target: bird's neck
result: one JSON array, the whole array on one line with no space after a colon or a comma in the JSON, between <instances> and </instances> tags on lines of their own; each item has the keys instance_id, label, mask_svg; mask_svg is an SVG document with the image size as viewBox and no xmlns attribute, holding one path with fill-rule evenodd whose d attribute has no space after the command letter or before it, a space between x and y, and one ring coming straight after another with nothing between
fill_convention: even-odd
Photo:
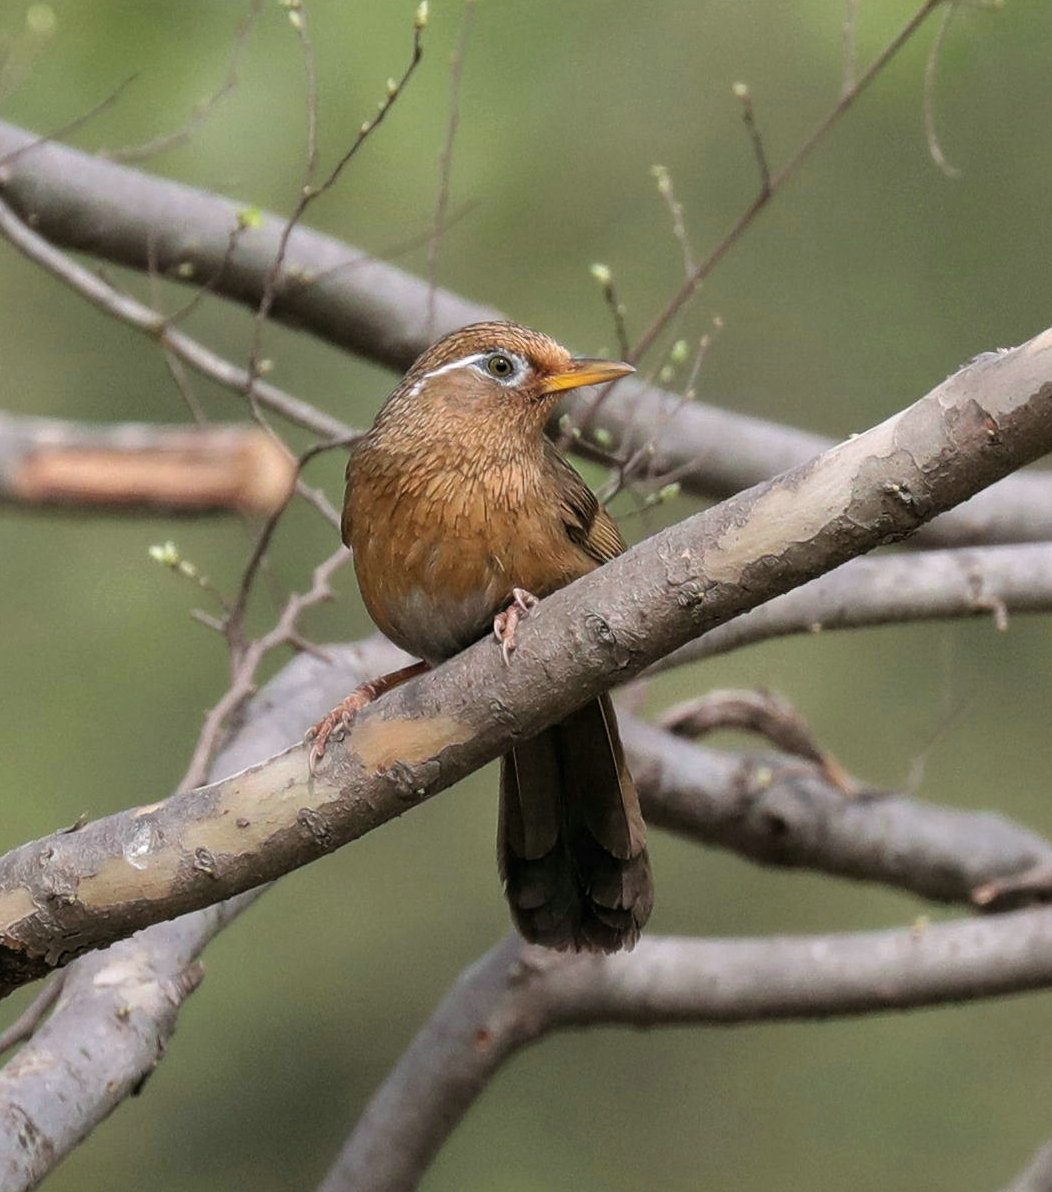
<instances>
[{"instance_id":1,"label":"bird's neck","mask_svg":"<svg viewBox=\"0 0 1052 1192\"><path fill-rule=\"evenodd\" d=\"M451 404L438 406L415 406L412 410L384 409L366 438L372 451L383 457L398 458L400 468L424 467L433 473L448 469L466 477L512 466L533 470L543 467L544 446L543 426L532 418L528 420L516 410L479 418L477 411L460 409Z\"/></svg>"}]
</instances>

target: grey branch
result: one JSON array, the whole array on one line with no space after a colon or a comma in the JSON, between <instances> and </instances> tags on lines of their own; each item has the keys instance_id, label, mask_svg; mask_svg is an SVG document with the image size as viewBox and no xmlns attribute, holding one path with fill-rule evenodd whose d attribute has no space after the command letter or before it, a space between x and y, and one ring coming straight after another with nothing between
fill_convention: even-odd
<instances>
[{"instance_id":1,"label":"grey branch","mask_svg":"<svg viewBox=\"0 0 1052 1192\"><path fill-rule=\"evenodd\" d=\"M633 717L621 715L621 728L632 769L641 790L646 821L700 842L720 846L764 864L806 868L848 878L881 882L935 901L974 904L976 891L990 882L1052 863L1052 843L995 813L956 811L886 791L862 791L848 798L819 765L782 755L741 755L699 747ZM999 909L1011 900L1000 899Z\"/></svg>"},{"instance_id":2,"label":"grey branch","mask_svg":"<svg viewBox=\"0 0 1052 1192\"><path fill-rule=\"evenodd\" d=\"M1052 909L1041 907L1000 916L904 930L748 940L643 939L633 952L607 956L555 954L508 939L498 945L462 976L377 1092L320 1190L327 1192L409 1192L495 1071L520 1049L559 1029L615 1023L643 1026L690 1023L719 1025L787 1019L810 1019L964 1001L1047 986L1052 980Z\"/></svg>"},{"instance_id":3,"label":"grey branch","mask_svg":"<svg viewBox=\"0 0 1052 1192\"><path fill-rule=\"evenodd\" d=\"M849 878L883 883L937 901L970 905L975 888L1000 877L1024 873L1042 863L1052 863L1052 846L1044 838L994 813L962 811L936 806L892 792L863 791L849 800L816 765L778 755L757 757L701 748L621 711L619 717L630 764L641 790L647 821L698 842L725 848L764 864L807 868ZM302 737L303 733L362 679L405 666L407 656L378 635L351 646L327 646L328 664L306 654L292 661L254 697L238 739L248 756L259 757L279 750Z\"/></svg>"},{"instance_id":4,"label":"grey branch","mask_svg":"<svg viewBox=\"0 0 1052 1192\"><path fill-rule=\"evenodd\" d=\"M521 631L515 666L506 667L486 640L364 710L319 777L308 774L302 745L227 780L23 846L0 860L0 986L9 989L42 975L77 953L113 942L139 928L241 893L347 843L434 794L696 636L883 543L902 538L939 513L1052 448L1052 330L1021 347L977 360L901 413L804 465L661 532L539 604Z\"/></svg>"},{"instance_id":5,"label":"grey branch","mask_svg":"<svg viewBox=\"0 0 1052 1192\"><path fill-rule=\"evenodd\" d=\"M231 252L230 234L239 226L239 205L231 200L107 161L54 142L35 143L33 134L0 122L0 193L25 221L54 244L144 271L153 267L171 279L209 287L214 293L255 308L263 295L286 220L265 214L259 227L245 228ZM297 226L289 239L283 277L270 314L276 320L307 329L331 342L402 371L433 336L499 313L444 290L432 291L427 282L321 233ZM626 459L650 443L653 474L675 473L687 489L721 497L800 465L831 446L829 439L702 404L631 381L620 383L603 404L592 427L604 431ZM1038 473L1015 476L926 529L922 541L935 545L1052 539L1052 477ZM582 413L589 398L579 395L564 408ZM588 454L586 438L575 447Z\"/></svg>"},{"instance_id":6,"label":"grey branch","mask_svg":"<svg viewBox=\"0 0 1052 1192\"><path fill-rule=\"evenodd\" d=\"M64 508L90 508L96 512L148 511L179 515L231 510L247 513L272 513L285 502L295 477L294 464L269 436L256 427L241 425L197 427L138 424L94 425L0 413L0 503Z\"/></svg>"},{"instance_id":7,"label":"grey branch","mask_svg":"<svg viewBox=\"0 0 1052 1192\"><path fill-rule=\"evenodd\" d=\"M997 816L945 810L891 795L846 800L815 768L778 758L752 759L703 750L624 715L621 728L645 799L648 820L699 840L734 849L765 863L810 865L828 872L891 883L940 900L965 901L972 887L997 875L1020 872L1052 854L1047 842ZM154 1067L176 1020L179 997L192 989L193 959L230 915L229 909L212 908L147 930L127 942L73 964L68 971L76 995L59 1007L46 1029L23 1050L18 1066L0 1074L0 1192L28 1187L74 1147ZM378 635L354 646L329 647L330 665L303 654L287 666L251 702L234 742L216 764L222 774L285 746L363 679L404 664L405 656ZM422 1142L437 1146L445 1134L433 1137L435 1107L418 1076L417 1087L423 1094L411 1108L389 1103L407 1057L363 1118L350 1154L361 1162L363 1146L370 1155L394 1127L386 1113L408 1111ZM104 1057L65 1047L68 1040L101 1035L110 1041ZM123 956L127 979L116 989L93 978ZM457 990L472 1003L461 1008L467 1022L477 1007L478 983L466 977ZM445 1100L448 1111L462 1113L478 1090L470 1086L467 1101ZM135 1006L134 1028L114 1029L128 1005ZM407 1160L421 1160L419 1143L407 1151ZM56 1097L57 1081L77 1095ZM61 1072L55 1071L55 1055L63 1055ZM34 1127L27 1147L26 1123Z\"/></svg>"},{"instance_id":8,"label":"grey branch","mask_svg":"<svg viewBox=\"0 0 1052 1192\"><path fill-rule=\"evenodd\" d=\"M75 961L67 970L58 1003L49 1018L0 1073L0 1192L21 1192L34 1187L127 1097L137 1090L163 1057L183 1003L200 981L203 972L197 958L212 938L263 891L257 889L240 897L149 928L129 939ZM234 734L212 767L214 775L233 773L255 757L251 712L241 730ZM255 705L265 719L268 701L260 697Z\"/></svg>"},{"instance_id":9,"label":"grey branch","mask_svg":"<svg viewBox=\"0 0 1052 1192\"><path fill-rule=\"evenodd\" d=\"M18 1192L35 1187L100 1122L142 1083L162 1057L184 999L197 987L203 972L196 958L205 945L256 894L158 926L83 959L70 968L55 1010L22 1049L0 1072L0 1192Z\"/></svg>"},{"instance_id":10,"label":"grey branch","mask_svg":"<svg viewBox=\"0 0 1052 1192\"><path fill-rule=\"evenodd\" d=\"M1038 1150L1025 1170L1021 1173L1008 1185L1003 1188L1001 1192L1052 1192L1052 1142L1048 1142Z\"/></svg>"},{"instance_id":11,"label":"grey branch","mask_svg":"<svg viewBox=\"0 0 1052 1192\"><path fill-rule=\"evenodd\" d=\"M776 637L933 619L987 616L1001 629L1010 614L1048 611L1052 606L1052 543L1043 543L875 556L856 559L709 632L661 660L650 669L652 674Z\"/></svg>"}]
</instances>

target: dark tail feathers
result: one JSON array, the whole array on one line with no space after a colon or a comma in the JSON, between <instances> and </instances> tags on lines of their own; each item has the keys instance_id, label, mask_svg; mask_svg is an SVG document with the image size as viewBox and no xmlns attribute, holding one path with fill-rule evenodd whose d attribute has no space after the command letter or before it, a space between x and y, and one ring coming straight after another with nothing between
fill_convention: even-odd
<instances>
[{"instance_id":1,"label":"dark tail feathers","mask_svg":"<svg viewBox=\"0 0 1052 1192\"><path fill-rule=\"evenodd\" d=\"M610 698L603 696L508 754L502 762L498 861L515 924L525 939L551 948L610 952L633 947L652 910L653 888L644 825L635 786L626 765Z\"/></svg>"}]
</instances>

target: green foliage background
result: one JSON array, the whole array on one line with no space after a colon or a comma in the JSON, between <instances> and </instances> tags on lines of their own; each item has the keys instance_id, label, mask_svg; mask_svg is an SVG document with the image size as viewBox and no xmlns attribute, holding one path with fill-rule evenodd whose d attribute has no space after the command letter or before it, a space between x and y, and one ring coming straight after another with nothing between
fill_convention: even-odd
<instances>
[{"instance_id":1,"label":"green foliage background","mask_svg":"<svg viewBox=\"0 0 1052 1192\"><path fill-rule=\"evenodd\" d=\"M934 22L899 57L718 270L692 308L683 331L696 337L719 315L725 323L700 377L702 399L841 437L911 402L974 353L1025 340L1050 322L1048 196L1052 181L1052 7L1018 1L997 12L969 6L956 12L939 66L935 103L942 145L962 177L946 179L926 152L921 85ZM748 81L772 164L782 163L836 100L841 82L843 4L827 0L485 1L478 6L464 76L442 282L595 354L615 347L590 263L613 268L638 334L681 279L680 257L649 169L657 161L671 169L698 251L711 247L757 190L756 168L730 87ZM552 1039L514 1061L456 1133L425 1182L429 1192L733 1188L873 1192L891 1187L970 1192L999 1187L1050 1132L1046 995L824 1024L632 1032L602 1028ZM494 774L488 771L339 854L286 879L207 952L207 981L187 1005L169 1055L140 1098L124 1106L49 1182L56 1191L151 1187L156 1192L313 1187L371 1093L458 972L508 928L493 864ZM233 520L178 523L5 513L0 520L2 847L167 793L182 774L204 711L224 687L227 660L218 642L187 616L203 597L147 560L147 546L169 537L218 584L231 588L248 549L245 529ZM1049 833L1048 620L1034 616L998 633L990 622L903 628L770 644L656 684L653 704L718 685L768 685L792 698L847 767L874 784L904 784L924 759L921 797L954 806L997 808ZM54 34L29 40L25 4L1 0L0 32L25 73L0 115L42 133L65 123L138 71L127 96L72 137L82 147L120 147L178 126L223 77L242 0L53 0ZM0 246L2 406L17 411L96 420L179 421L185 412L157 351ZM461 5L437 0L421 72L340 186L311 210L313 224L421 271L434 204ZM277 210L290 210L301 178L305 141L303 60L285 12L270 2L247 50L239 86L188 143L150 160L146 168ZM890 892L756 866L657 836L655 931L734 935L879 927L941 912ZM408 58L412 3L316 0L308 6L318 61L322 149L333 161ZM266 339L278 383L360 425L370 420L393 378L305 336L271 328ZM279 583L299 587L333 539L317 518L297 511L278 536L274 568ZM243 311L207 302L190 327L222 351L244 360L252 330ZM337 604L315 612L308 627L318 641L358 636L369 629L348 572ZM898 0L860 4L859 57L868 62L913 11ZM237 399L198 384L216 417L239 417ZM325 460L311 474L338 498L341 461Z\"/></svg>"}]
</instances>

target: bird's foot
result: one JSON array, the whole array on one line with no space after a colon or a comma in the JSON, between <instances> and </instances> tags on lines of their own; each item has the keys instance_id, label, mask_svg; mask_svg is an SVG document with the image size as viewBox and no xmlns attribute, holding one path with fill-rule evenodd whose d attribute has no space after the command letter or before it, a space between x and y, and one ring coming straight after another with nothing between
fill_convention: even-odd
<instances>
[{"instance_id":1,"label":"bird's foot","mask_svg":"<svg viewBox=\"0 0 1052 1192\"><path fill-rule=\"evenodd\" d=\"M360 686L309 730L305 738L312 743L308 758L309 772L314 775L330 739L341 740L360 711L377 698L377 694L374 683L367 683Z\"/></svg>"},{"instance_id":2,"label":"bird's foot","mask_svg":"<svg viewBox=\"0 0 1052 1192\"><path fill-rule=\"evenodd\" d=\"M314 775L330 739L341 740L361 711L380 696L409 679L429 669L429 664L421 661L360 685L347 697L307 732L306 739L312 743L308 758L309 772Z\"/></svg>"},{"instance_id":3,"label":"bird's foot","mask_svg":"<svg viewBox=\"0 0 1052 1192\"><path fill-rule=\"evenodd\" d=\"M501 646L502 658L506 666L510 664L511 655L516 648L516 632L519 624L539 602L538 598L526 590L519 588L512 588L512 602L507 608L495 616L493 622L493 634Z\"/></svg>"}]
</instances>

